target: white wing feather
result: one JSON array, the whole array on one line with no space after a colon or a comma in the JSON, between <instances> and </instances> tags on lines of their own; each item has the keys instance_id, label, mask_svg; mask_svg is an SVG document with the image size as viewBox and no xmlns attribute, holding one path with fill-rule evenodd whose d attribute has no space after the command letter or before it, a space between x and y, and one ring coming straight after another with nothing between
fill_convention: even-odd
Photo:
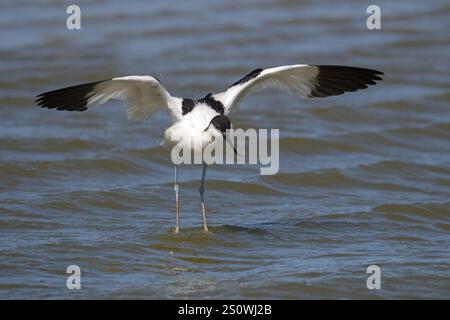
<instances>
[{"instance_id":1,"label":"white wing feather","mask_svg":"<svg viewBox=\"0 0 450 320\"><path fill-rule=\"evenodd\" d=\"M302 65L291 65L289 66L282 66L263 70L258 76L246 82L232 86L224 93L224 98L225 114L228 114L233 107L238 104L245 96L268 89L275 89L288 92L304 98L309 95L314 84L314 80L318 73L318 68L314 66Z\"/></svg>"},{"instance_id":2,"label":"white wing feather","mask_svg":"<svg viewBox=\"0 0 450 320\"><path fill-rule=\"evenodd\" d=\"M173 105L171 102L172 97L156 79L150 76L128 76L115 78L111 80L99 83L95 88L95 94L89 98L88 105L95 104L102 104L111 99L117 99L125 102L128 119L138 120L145 119L151 116L156 112L164 108L169 108L171 111L177 112L179 110L172 110Z\"/></svg>"}]
</instances>

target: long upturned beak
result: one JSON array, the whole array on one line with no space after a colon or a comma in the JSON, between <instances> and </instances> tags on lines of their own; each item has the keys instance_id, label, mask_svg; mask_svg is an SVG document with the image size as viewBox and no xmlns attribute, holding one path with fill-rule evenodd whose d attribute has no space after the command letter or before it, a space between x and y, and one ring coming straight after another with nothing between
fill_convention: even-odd
<instances>
[{"instance_id":1,"label":"long upturned beak","mask_svg":"<svg viewBox=\"0 0 450 320\"><path fill-rule=\"evenodd\" d=\"M222 136L226 143L233 149L235 154L239 156L240 156L237 151L236 147L233 144L231 140L227 134L225 133L223 133ZM206 132L209 128L211 124L211 122L206 128L205 130L204 128L204 132Z\"/></svg>"},{"instance_id":2,"label":"long upturned beak","mask_svg":"<svg viewBox=\"0 0 450 320\"><path fill-rule=\"evenodd\" d=\"M211 121L208 126L205 128L203 132L206 132L209 128L211 124Z\"/></svg>"},{"instance_id":3,"label":"long upturned beak","mask_svg":"<svg viewBox=\"0 0 450 320\"><path fill-rule=\"evenodd\" d=\"M228 145L232 148L233 148L235 154L239 156L241 156L238 153L236 148L230 138L225 132L223 135L223 137Z\"/></svg>"}]
</instances>

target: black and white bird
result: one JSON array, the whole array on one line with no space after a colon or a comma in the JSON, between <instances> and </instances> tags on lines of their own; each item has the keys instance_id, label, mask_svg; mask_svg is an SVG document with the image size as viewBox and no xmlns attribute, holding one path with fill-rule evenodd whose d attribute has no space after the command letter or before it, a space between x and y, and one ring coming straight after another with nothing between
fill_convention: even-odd
<instances>
[{"instance_id":1,"label":"black and white bird","mask_svg":"<svg viewBox=\"0 0 450 320\"><path fill-rule=\"evenodd\" d=\"M376 70L355 67L326 65L313 65L299 64L263 69L256 69L249 73L222 92L214 94L209 93L203 98L197 100L172 96L162 85L158 79L149 75L121 77L78 85L44 93L37 96L36 103L40 106L45 108L70 111L85 111L92 105L102 104L112 99L117 99L125 102L128 119L144 119L149 117L159 110L165 110L169 112L173 123L165 132L164 140L171 144L183 142L179 140L187 137L190 141L201 140L202 149L215 137L224 135L232 126L228 116L233 109L238 105L245 96L266 89L277 89L294 94L302 98L320 98L337 95L366 88L370 85L374 85L383 73ZM204 230L208 232L207 216L204 198L204 184L207 166L204 162L199 192L200 196ZM179 232L180 228L179 218L178 177L178 166L175 166L175 179L176 223L175 232Z\"/></svg>"}]
</instances>

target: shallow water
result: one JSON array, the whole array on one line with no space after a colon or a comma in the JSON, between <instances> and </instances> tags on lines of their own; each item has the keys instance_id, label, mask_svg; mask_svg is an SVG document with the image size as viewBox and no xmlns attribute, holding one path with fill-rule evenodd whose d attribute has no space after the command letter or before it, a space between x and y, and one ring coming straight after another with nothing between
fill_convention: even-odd
<instances>
[{"instance_id":1,"label":"shallow water","mask_svg":"<svg viewBox=\"0 0 450 320\"><path fill-rule=\"evenodd\" d=\"M0 11L0 119L0 298L336 298L450 298L450 133L449 90L450 8L447 1L435 0L424 3L381 1L382 30L368 31L365 26L367 4L356 1L245 1L228 1L222 4L200 1L195 4L153 3L110 1L82 4L82 30L70 31L65 28L66 5L52 1L22 2L5 0ZM129 74L151 74L157 76L171 93L195 99L224 88L254 68L296 63L337 64L371 67L385 72L384 82L370 89L324 100L302 101L282 94L266 93L248 98L232 117L235 127L280 128L280 174L260 177L258 166L212 166L208 172L206 194L212 234L202 233L198 189L201 167L181 167L181 210L182 233L174 234L173 170L167 150L159 145L164 128L171 122L165 113L144 122L128 122L122 106L114 102L82 114L40 109L33 104L35 94L64 86ZM75 263L82 269L82 290L66 290L66 267ZM366 268L374 263L382 269L382 289L368 291Z\"/></svg>"}]
</instances>

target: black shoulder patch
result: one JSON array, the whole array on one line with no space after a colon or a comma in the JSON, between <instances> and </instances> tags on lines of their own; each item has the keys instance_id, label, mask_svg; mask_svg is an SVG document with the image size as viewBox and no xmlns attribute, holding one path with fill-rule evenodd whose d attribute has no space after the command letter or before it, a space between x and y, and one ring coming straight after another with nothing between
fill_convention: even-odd
<instances>
[{"instance_id":1,"label":"black shoulder patch","mask_svg":"<svg viewBox=\"0 0 450 320\"><path fill-rule=\"evenodd\" d=\"M205 103L213 109L220 114L224 114L224 108L223 104L219 101L214 99L214 98L211 93L208 93L204 98L197 100L197 101L201 103Z\"/></svg>"},{"instance_id":2,"label":"black shoulder patch","mask_svg":"<svg viewBox=\"0 0 450 320\"><path fill-rule=\"evenodd\" d=\"M192 111L196 104L196 102L194 100L190 99L184 99L183 97L182 104L182 115L184 115Z\"/></svg>"},{"instance_id":3,"label":"black shoulder patch","mask_svg":"<svg viewBox=\"0 0 450 320\"><path fill-rule=\"evenodd\" d=\"M230 87L232 87L236 85L242 84L249 81L250 80L258 76L264 69L260 68L259 68L252 71L248 74L242 78L231 85Z\"/></svg>"}]
</instances>

